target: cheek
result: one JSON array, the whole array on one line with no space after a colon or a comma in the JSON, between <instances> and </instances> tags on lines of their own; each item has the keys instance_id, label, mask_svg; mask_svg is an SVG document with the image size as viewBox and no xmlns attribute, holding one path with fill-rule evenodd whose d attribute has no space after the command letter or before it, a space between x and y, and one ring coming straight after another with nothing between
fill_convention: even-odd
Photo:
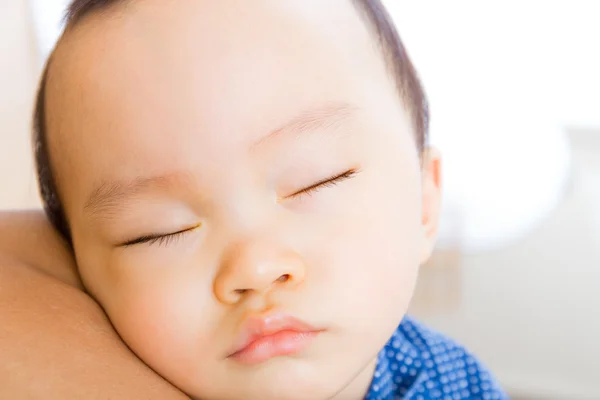
<instances>
[{"instance_id":1,"label":"cheek","mask_svg":"<svg viewBox=\"0 0 600 400\"><path fill-rule=\"evenodd\" d=\"M114 258L108 263L110 273L96 277L96 285L99 289L99 299L115 328L125 342L136 354L161 375L176 382L180 377L193 375L206 376L214 360L220 356L217 336L214 331L218 317L217 310L211 295L210 279L202 269L176 257L165 255L170 252L162 249L158 251L165 256L141 257L137 255L129 257ZM202 354L202 358L192 356Z\"/></svg>"},{"instance_id":2,"label":"cheek","mask_svg":"<svg viewBox=\"0 0 600 400\"><path fill-rule=\"evenodd\" d=\"M337 299L343 298L348 307L343 310L349 318L394 317L397 323L405 311L411 298L418 273L422 233L420 218L420 208L418 180L412 176L392 176L373 172L372 175L363 176L357 190L358 195L351 198L346 206L340 206L337 213L327 222L327 226L320 234L320 241L325 244L320 257L316 254L314 262L322 266L317 273L330 275L322 278L330 284L330 289L338 293Z\"/></svg>"}]
</instances>

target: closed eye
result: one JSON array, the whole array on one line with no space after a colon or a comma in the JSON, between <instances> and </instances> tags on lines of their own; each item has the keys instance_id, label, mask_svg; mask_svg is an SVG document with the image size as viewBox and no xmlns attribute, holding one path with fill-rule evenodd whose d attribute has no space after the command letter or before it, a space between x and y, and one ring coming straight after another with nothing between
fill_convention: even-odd
<instances>
[{"instance_id":1,"label":"closed eye","mask_svg":"<svg viewBox=\"0 0 600 400\"><path fill-rule=\"evenodd\" d=\"M358 169L351 169L340 174L335 175L319 181L290 195L285 198L293 198L313 194L324 188L334 186L345 180L349 179L353 177L359 172Z\"/></svg>"},{"instance_id":2,"label":"closed eye","mask_svg":"<svg viewBox=\"0 0 600 400\"><path fill-rule=\"evenodd\" d=\"M196 226L175 232L163 234L161 233L144 235L126 242L125 242L117 247L129 247L142 244L152 245L167 246L172 244L180 239L185 235L193 231L202 225L201 224ZM326 178L298 191L291 194L285 197L286 199L299 197L313 194L324 188L334 186L345 180L349 179L355 176L360 171L357 169L351 169L342 173Z\"/></svg>"},{"instance_id":3,"label":"closed eye","mask_svg":"<svg viewBox=\"0 0 600 400\"><path fill-rule=\"evenodd\" d=\"M161 233L144 235L126 242L117 247L129 247L142 244L152 245L167 246L173 244L187 234L190 233L202 225L198 225L191 228L189 228L175 232L169 233Z\"/></svg>"}]
</instances>

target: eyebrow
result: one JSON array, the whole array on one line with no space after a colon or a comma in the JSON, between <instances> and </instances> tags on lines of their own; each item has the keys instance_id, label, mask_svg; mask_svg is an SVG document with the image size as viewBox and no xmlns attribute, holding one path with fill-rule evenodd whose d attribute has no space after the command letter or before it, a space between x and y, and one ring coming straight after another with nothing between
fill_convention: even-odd
<instances>
[{"instance_id":1,"label":"eyebrow","mask_svg":"<svg viewBox=\"0 0 600 400\"><path fill-rule=\"evenodd\" d=\"M145 177L141 176L128 181L109 181L100 183L90 194L84 206L84 211L89 214L95 216L102 214L108 218L118 209L123 207L126 200L149 190L159 188L165 188L181 185L189 185L193 179L190 174L181 172L168 173L170 174ZM250 152L282 136L289 136L296 137L318 131L334 131L357 112L358 107L349 103L329 103L303 112L250 145Z\"/></svg>"},{"instance_id":2,"label":"eyebrow","mask_svg":"<svg viewBox=\"0 0 600 400\"><path fill-rule=\"evenodd\" d=\"M340 126L358 111L358 107L349 103L330 103L311 109L307 110L293 118L281 126L255 142L250 149L254 149L281 136L299 136L307 133L325 130L332 130Z\"/></svg>"},{"instance_id":3,"label":"eyebrow","mask_svg":"<svg viewBox=\"0 0 600 400\"><path fill-rule=\"evenodd\" d=\"M131 180L115 181L106 181L101 183L92 191L84 205L84 211L93 216L102 215L108 218L119 208L123 208L126 200L136 196L151 189L172 187L191 184L192 178L189 174L180 172L175 172L167 174L145 177L140 176Z\"/></svg>"}]
</instances>

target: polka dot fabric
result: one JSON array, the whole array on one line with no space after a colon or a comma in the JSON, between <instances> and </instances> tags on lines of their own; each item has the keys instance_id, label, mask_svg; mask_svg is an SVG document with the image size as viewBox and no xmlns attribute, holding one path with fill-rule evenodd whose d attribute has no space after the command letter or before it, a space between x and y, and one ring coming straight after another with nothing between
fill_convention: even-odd
<instances>
[{"instance_id":1,"label":"polka dot fabric","mask_svg":"<svg viewBox=\"0 0 600 400\"><path fill-rule=\"evenodd\" d=\"M462 347L450 339L425 327L411 318L406 317L385 347L378 355L378 363L371 386L365 400L428 400L432 399L449 400L502 400L509 399L486 369L469 353Z\"/></svg>"}]
</instances>

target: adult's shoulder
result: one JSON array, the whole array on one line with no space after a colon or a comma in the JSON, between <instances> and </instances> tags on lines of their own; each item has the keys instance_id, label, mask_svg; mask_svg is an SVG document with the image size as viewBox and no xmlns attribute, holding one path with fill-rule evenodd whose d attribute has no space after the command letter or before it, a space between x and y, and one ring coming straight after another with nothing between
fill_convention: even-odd
<instances>
[{"instance_id":1,"label":"adult's shoulder","mask_svg":"<svg viewBox=\"0 0 600 400\"><path fill-rule=\"evenodd\" d=\"M26 210L22 211L0 211L0 263L22 266L24 268L31 268L55 278L69 285L81 289L82 285L76 270L74 259L70 248L58 233L52 227L42 210Z\"/></svg>"}]
</instances>

